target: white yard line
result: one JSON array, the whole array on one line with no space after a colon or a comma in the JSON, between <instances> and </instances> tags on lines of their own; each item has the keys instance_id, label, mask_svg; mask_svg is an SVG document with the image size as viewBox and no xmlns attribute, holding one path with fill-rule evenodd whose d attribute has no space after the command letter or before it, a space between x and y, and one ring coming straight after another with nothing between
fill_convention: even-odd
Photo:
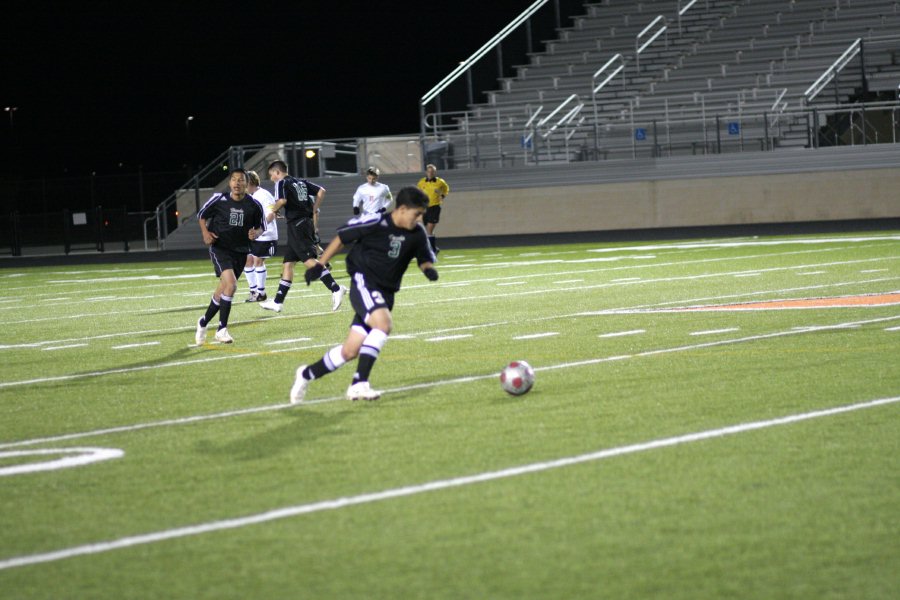
<instances>
[{"instance_id":1,"label":"white yard line","mask_svg":"<svg viewBox=\"0 0 900 600\"><path fill-rule=\"evenodd\" d=\"M541 333L525 335L516 336L511 339L515 340L527 340L558 336L560 334L557 332L544 332L546 333Z\"/></svg>"},{"instance_id":2,"label":"white yard line","mask_svg":"<svg viewBox=\"0 0 900 600\"><path fill-rule=\"evenodd\" d=\"M441 336L425 339L422 341L429 342L440 342L471 338L474 335L470 334L460 334L458 335Z\"/></svg>"},{"instance_id":3,"label":"white yard line","mask_svg":"<svg viewBox=\"0 0 900 600\"><path fill-rule=\"evenodd\" d=\"M151 346L159 345L162 343L159 341L152 341L150 342L139 343L120 345L111 347L112 350L127 349L137 348Z\"/></svg>"},{"instance_id":4,"label":"white yard line","mask_svg":"<svg viewBox=\"0 0 900 600\"><path fill-rule=\"evenodd\" d=\"M293 343L300 342L311 341L313 338L304 337L302 338L288 339L272 341L271 342L267 342L264 344L268 346L271 345L280 345Z\"/></svg>"},{"instance_id":5,"label":"white yard line","mask_svg":"<svg viewBox=\"0 0 900 600\"><path fill-rule=\"evenodd\" d=\"M420 483L378 491L277 508L265 512L92 543L36 554L12 557L0 560L0 570L58 561L80 556L92 555L120 549L251 526L304 515L452 489L554 470L622 456L710 440L895 404L900 401L900 397L890 397L825 409L788 415L772 419L739 423L728 426L599 450L593 452L536 462L495 470Z\"/></svg>"},{"instance_id":6,"label":"white yard line","mask_svg":"<svg viewBox=\"0 0 900 600\"><path fill-rule=\"evenodd\" d=\"M647 331L643 329L636 329L627 331L615 332L603 334L598 335L599 338L611 338L641 334Z\"/></svg>"},{"instance_id":7,"label":"white yard line","mask_svg":"<svg viewBox=\"0 0 900 600\"><path fill-rule=\"evenodd\" d=\"M73 348L84 347L88 345L87 343L74 343L76 344L71 344L59 346L50 346L42 348L43 351L53 351Z\"/></svg>"},{"instance_id":8,"label":"white yard line","mask_svg":"<svg viewBox=\"0 0 900 600\"><path fill-rule=\"evenodd\" d=\"M725 328L719 329L690 332L689 335L694 336L699 336L712 335L726 333L730 333L735 331L739 331L740 327L732 327L730 328Z\"/></svg>"}]
</instances>

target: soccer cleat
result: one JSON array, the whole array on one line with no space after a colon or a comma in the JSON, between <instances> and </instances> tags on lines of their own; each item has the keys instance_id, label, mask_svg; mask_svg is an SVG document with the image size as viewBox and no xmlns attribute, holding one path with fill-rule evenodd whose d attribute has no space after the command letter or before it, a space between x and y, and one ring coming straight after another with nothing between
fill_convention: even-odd
<instances>
[{"instance_id":1,"label":"soccer cleat","mask_svg":"<svg viewBox=\"0 0 900 600\"><path fill-rule=\"evenodd\" d=\"M218 329L215 335L215 340L220 343L233 343L233 339L230 335L227 329L223 327Z\"/></svg>"},{"instance_id":2,"label":"soccer cleat","mask_svg":"<svg viewBox=\"0 0 900 600\"><path fill-rule=\"evenodd\" d=\"M255 302L259 301L259 296L260 295L255 292L251 292L249 296L249 297L244 301L248 303Z\"/></svg>"},{"instance_id":3,"label":"soccer cleat","mask_svg":"<svg viewBox=\"0 0 900 600\"><path fill-rule=\"evenodd\" d=\"M343 286L339 286L339 290L332 293L332 312L337 311L340 307L342 303L344 296L349 289Z\"/></svg>"},{"instance_id":4,"label":"soccer cleat","mask_svg":"<svg viewBox=\"0 0 900 600\"><path fill-rule=\"evenodd\" d=\"M267 300L267 294L263 292L261 292L257 294L257 300L255 301L262 302L263 302Z\"/></svg>"},{"instance_id":5,"label":"soccer cleat","mask_svg":"<svg viewBox=\"0 0 900 600\"><path fill-rule=\"evenodd\" d=\"M283 310L283 304L277 303L273 300L269 300L271 301L260 302L259 305L262 309L269 310L279 313Z\"/></svg>"},{"instance_id":6,"label":"soccer cleat","mask_svg":"<svg viewBox=\"0 0 900 600\"><path fill-rule=\"evenodd\" d=\"M309 382L302 375L303 370L306 368L306 365L302 365L296 369L295 381L290 391L290 403L295 404L302 402L304 398Z\"/></svg>"},{"instance_id":7,"label":"soccer cleat","mask_svg":"<svg viewBox=\"0 0 900 600\"><path fill-rule=\"evenodd\" d=\"M372 401L377 400L383 392L371 389L368 381L361 381L351 385L348 389L346 395L347 399L354 401L362 399L363 400Z\"/></svg>"},{"instance_id":8,"label":"soccer cleat","mask_svg":"<svg viewBox=\"0 0 900 600\"><path fill-rule=\"evenodd\" d=\"M198 321L196 329L195 338L195 342L197 346L201 346L205 343L207 332L207 327L201 325L202 317Z\"/></svg>"}]
</instances>

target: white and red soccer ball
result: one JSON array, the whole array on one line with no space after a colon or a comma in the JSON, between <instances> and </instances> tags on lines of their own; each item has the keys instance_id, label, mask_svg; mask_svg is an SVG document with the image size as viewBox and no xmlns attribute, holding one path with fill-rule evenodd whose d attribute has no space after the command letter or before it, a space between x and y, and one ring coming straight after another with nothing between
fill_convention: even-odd
<instances>
[{"instance_id":1,"label":"white and red soccer ball","mask_svg":"<svg viewBox=\"0 0 900 600\"><path fill-rule=\"evenodd\" d=\"M533 386L535 379L534 369L525 361L518 360L510 363L500 372L500 381L502 389L511 395L518 396L527 393Z\"/></svg>"}]
</instances>

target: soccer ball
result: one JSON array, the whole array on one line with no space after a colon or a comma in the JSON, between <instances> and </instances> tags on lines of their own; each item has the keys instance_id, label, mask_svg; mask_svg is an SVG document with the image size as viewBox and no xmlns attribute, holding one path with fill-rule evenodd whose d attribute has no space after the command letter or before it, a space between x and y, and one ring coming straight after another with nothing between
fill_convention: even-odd
<instances>
[{"instance_id":1,"label":"soccer ball","mask_svg":"<svg viewBox=\"0 0 900 600\"><path fill-rule=\"evenodd\" d=\"M510 363L500 372L500 381L502 389L511 395L518 396L527 393L533 386L535 379L534 369L527 362L519 360Z\"/></svg>"}]
</instances>

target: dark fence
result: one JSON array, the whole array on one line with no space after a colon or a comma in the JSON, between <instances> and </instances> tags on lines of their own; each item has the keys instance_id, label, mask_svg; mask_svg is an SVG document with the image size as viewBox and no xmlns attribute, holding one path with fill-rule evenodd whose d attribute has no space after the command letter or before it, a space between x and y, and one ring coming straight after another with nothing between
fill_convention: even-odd
<instances>
[{"instance_id":1,"label":"dark fence","mask_svg":"<svg viewBox=\"0 0 900 600\"><path fill-rule=\"evenodd\" d=\"M66 253L87 251L104 252L109 250L126 251L133 250L136 242L143 250L144 230L144 221L153 213L149 212L129 212L126 207L108 208L99 206L83 211L71 210L34 214L22 214L17 211L0 215L0 253L15 256L43 253ZM148 233L154 241L157 235L154 230Z\"/></svg>"}]
</instances>

